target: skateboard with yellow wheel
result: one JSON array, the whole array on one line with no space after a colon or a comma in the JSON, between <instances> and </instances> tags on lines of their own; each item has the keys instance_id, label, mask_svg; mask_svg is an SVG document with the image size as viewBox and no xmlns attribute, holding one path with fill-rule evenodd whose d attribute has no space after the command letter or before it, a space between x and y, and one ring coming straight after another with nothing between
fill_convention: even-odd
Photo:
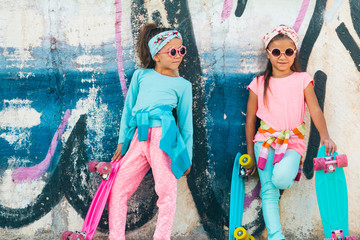
<instances>
[{"instance_id":1,"label":"skateboard with yellow wheel","mask_svg":"<svg viewBox=\"0 0 360 240\"><path fill-rule=\"evenodd\" d=\"M229 233L229 240L240 239L248 240L255 239L248 234L246 230L242 227L242 221L244 208L245 190L245 186L244 179L246 176L246 169L250 169L254 166L254 162L248 154L243 154L237 153L234 163L232 175L231 188L230 196Z\"/></svg>"}]
</instances>

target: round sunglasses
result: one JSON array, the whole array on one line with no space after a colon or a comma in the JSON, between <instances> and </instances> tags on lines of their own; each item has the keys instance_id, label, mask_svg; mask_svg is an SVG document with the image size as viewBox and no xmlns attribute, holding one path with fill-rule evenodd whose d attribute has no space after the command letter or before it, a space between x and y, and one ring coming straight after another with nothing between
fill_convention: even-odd
<instances>
[{"instance_id":1,"label":"round sunglasses","mask_svg":"<svg viewBox=\"0 0 360 240\"><path fill-rule=\"evenodd\" d=\"M281 52L281 50L277 48L272 49L271 52L268 48L267 51L274 57L278 57L282 54L285 54L285 56L290 57L292 57L296 52L296 50L292 48L288 48L283 52Z\"/></svg>"},{"instance_id":2,"label":"round sunglasses","mask_svg":"<svg viewBox=\"0 0 360 240\"><path fill-rule=\"evenodd\" d=\"M185 46L181 46L178 48L172 47L168 50L166 51L158 52L159 54L168 53L169 56L173 58L177 56L178 53L182 58L186 53L187 53L186 48Z\"/></svg>"}]
</instances>

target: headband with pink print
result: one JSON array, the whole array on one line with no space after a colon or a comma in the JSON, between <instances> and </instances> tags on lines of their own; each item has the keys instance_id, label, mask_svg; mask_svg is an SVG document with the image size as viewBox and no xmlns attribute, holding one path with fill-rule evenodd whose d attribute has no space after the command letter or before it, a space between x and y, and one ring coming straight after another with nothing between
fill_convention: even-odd
<instances>
[{"instance_id":1,"label":"headband with pink print","mask_svg":"<svg viewBox=\"0 0 360 240\"><path fill-rule=\"evenodd\" d=\"M298 45L298 41L299 39L297 34L294 29L293 29L282 24L283 25L280 25L270 32L266 34L265 35L263 39L264 41L265 47L266 49L268 45L272 39L280 33L285 35L291 39L294 43L296 47L296 49L299 49Z\"/></svg>"}]
</instances>

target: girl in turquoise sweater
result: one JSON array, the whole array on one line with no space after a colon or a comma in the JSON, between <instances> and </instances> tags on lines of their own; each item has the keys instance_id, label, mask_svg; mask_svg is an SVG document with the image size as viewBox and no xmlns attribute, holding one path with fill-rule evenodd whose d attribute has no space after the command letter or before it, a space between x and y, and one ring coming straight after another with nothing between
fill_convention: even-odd
<instances>
[{"instance_id":1,"label":"girl in turquoise sweater","mask_svg":"<svg viewBox=\"0 0 360 240\"><path fill-rule=\"evenodd\" d=\"M136 70L133 74L122 114L117 150L111 161L118 161L122 157L120 169L114 182L109 198L109 240L125 240L125 232L127 209L127 202L151 167L154 178L156 192L159 197L157 204L159 208L158 219L154 236L156 240L170 240L176 205L177 179L189 173L192 159L193 132L192 111L192 86L190 82L179 76L178 68L186 52L186 47L182 45L182 36L178 31L159 27L154 24L148 24L142 28L137 45L137 53L144 68ZM178 127L172 112L176 108Z\"/></svg>"}]
</instances>

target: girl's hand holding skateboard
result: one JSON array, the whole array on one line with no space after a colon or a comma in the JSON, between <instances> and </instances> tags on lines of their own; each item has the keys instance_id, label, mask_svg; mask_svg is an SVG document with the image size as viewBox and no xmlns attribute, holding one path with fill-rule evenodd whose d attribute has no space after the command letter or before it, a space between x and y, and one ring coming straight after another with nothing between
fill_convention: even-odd
<instances>
[{"instance_id":1,"label":"girl's hand holding skateboard","mask_svg":"<svg viewBox=\"0 0 360 240\"><path fill-rule=\"evenodd\" d=\"M329 137L326 138L322 139L321 140L321 145L325 145L326 151L325 150L326 155L332 155L333 153L337 151L337 147L333 140Z\"/></svg>"},{"instance_id":2,"label":"girl's hand holding skateboard","mask_svg":"<svg viewBox=\"0 0 360 240\"><path fill-rule=\"evenodd\" d=\"M111 162L115 162L120 160L123 155L122 155L121 151L123 143L119 143L121 144L118 144L116 151L113 157L112 158Z\"/></svg>"},{"instance_id":3,"label":"girl's hand holding skateboard","mask_svg":"<svg viewBox=\"0 0 360 240\"><path fill-rule=\"evenodd\" d=\"M252 167L248 169L245 169L247 177L248 176L252 176L256 171L257 167L256 163L255 156L254 154L248 154L251 158L251 159L254 163Z\"/></svg>"}]
</instances>

